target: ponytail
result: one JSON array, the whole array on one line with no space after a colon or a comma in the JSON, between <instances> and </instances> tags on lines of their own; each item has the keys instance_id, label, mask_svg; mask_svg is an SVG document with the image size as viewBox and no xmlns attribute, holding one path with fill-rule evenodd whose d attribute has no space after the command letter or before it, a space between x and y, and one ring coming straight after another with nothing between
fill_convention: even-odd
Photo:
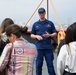
<instances>
[{"instance_id":1,"label":"ponytail","mask_svg":"<svg viewBox=\"0 0 76 75\"><path fill-rule=\"evenodd\" d=\"M5 31L6 31L6 35L9 36L11 36L11 34L17 35L15 36L19 38L22 34L26 34L28 29L27 27L20 27L19 25L13 24L11 25L8 27L7 27Z\"/></svg>"},{"instance_id":2,"label":"ponytail","mask_svg":"<svg viewBox=\"0 0 76 75\"><path fill-rule=\"evenodd\" d=\"M27 27L21 27L20 31L22 34L26 34L28 29Z\"/></svg>"}]
</instances>

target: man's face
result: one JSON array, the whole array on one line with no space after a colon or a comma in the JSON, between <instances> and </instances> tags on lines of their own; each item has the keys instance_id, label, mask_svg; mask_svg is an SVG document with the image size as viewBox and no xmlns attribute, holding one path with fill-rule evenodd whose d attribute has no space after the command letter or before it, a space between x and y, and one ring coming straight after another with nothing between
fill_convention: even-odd
<instances>
[{"instance_id":1,"label":"man's face","mask_svg":"<svg viewBox=\"0 0 76 75\"><path fill-rule=\"evenodd\" d=\"M45 14L47 13L43 12L40 12L39 15L40 19L44 19L45 18Z\"/></svg>"}]
</instances>

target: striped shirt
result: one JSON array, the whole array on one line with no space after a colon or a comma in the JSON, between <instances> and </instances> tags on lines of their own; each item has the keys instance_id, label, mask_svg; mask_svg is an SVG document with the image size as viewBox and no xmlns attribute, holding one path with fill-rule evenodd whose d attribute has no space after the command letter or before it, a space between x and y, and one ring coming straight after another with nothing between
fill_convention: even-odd
<instances>
[{"instance_id":1,"label":"striped shirt","mask_svg":"<svg viewBox=\"0 0 76 75\"><path fill-rule=\"evenodd\" d=\"M33 75L34 62L36 58L37 54L36 48L34 44L28 42L28 41L22 39L20 40L16 40L13 44L13 49L12 46L12 44L10 43L6 45L0 58L0 71L2 71L5 67L8 63L9 68L8 69L8 75ZM11 56L12 57L10 57L10 53L11 49L12 48ZM9 62L9 57L10 59L10 60Z\"/></svg>"}]
</instances>

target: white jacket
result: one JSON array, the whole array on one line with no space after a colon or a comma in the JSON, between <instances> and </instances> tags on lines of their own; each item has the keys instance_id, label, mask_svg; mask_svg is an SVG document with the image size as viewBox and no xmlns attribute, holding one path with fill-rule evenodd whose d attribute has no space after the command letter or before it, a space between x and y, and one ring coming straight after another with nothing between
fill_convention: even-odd
<instances>
[{"instance_id":1,"label":"white jacket","mask_svg":"<svg viewBox=\"0 0 76 75\"><path fill-rule=\"evenodd\" d=\"M57 71L58 75L62 75L64 71L64 70L69 72L69 70L70 69L71 74L72 73L76 73L76 42L72 42L68 45L70 45L71 53L72 57L70 59L70 56L68 54L66 45L63 45L60 50L60 52L57 59ZM67 68L69 67L69 69Z\"/></svg>"},{"instance_id":2,"label":"white jacket","mask_svg":"<svg viewBox=\"0 0 76 75\"><path fill-rule=\"evenodd\" d=\"M6 32L5 32L1 34L1 40L5 42L7 41L7 37Z\"/></svg>"}]
</instances>

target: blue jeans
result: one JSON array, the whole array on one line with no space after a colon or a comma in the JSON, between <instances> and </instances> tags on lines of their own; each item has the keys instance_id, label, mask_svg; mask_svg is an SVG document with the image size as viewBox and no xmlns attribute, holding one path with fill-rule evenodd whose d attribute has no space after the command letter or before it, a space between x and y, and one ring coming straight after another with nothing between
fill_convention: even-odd
<instances>
[{"instance_id":1,"label":"blue jeans","mask_svg":"<svg viewBox=\"0 0 76 75\"><path fill-rule=\"evenodd\" d=\"M54 58L52 50L44 49L38 49L37 52L38 50L38 55L36 61L36 75L42 75L42 69L44 58L45 57L46 62L48 70L49 75L56 75L54 70L53 61Z\"/></svg>"}]
</instances>

